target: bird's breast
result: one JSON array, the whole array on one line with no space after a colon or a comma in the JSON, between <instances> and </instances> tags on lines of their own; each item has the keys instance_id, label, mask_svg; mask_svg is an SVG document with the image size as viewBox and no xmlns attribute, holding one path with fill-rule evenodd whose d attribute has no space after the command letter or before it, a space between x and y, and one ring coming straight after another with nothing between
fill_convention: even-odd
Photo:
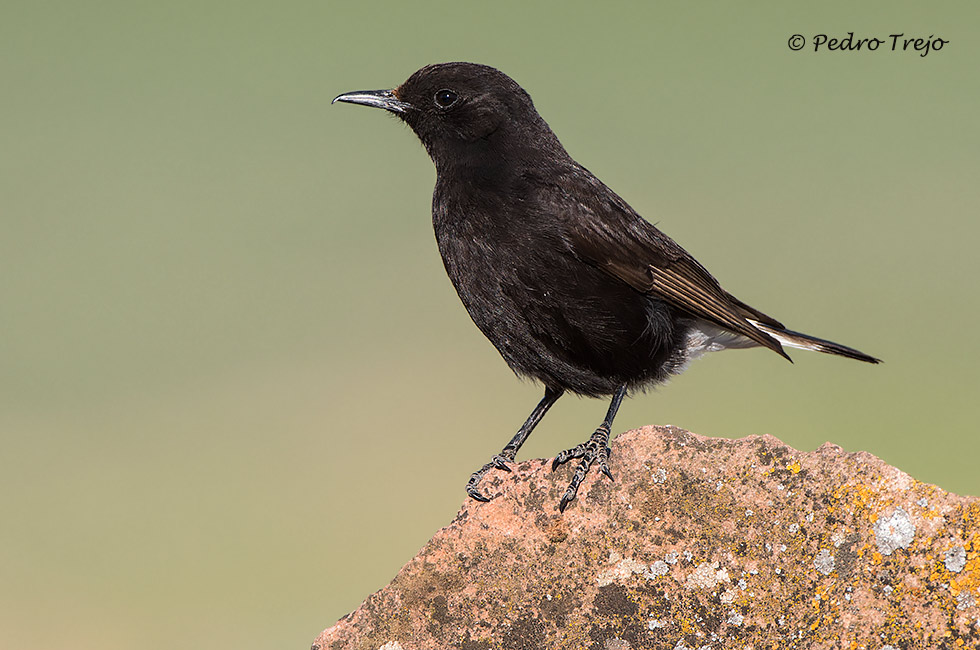
<instances>
[{"instance_id":1,"label":"bird's breast","mask_svg":"<svg viewBox=\"0 0 980 650\"><path fill-rule=\"evenodd\" d=\"M527 222L527 212L514 211L503 202L490 199L474 204L462 204L437 193L433 205L433 221L437 242L449 277L473 321L517 373L534 376L548 384L588 395L607 394L623 383L638 384L660 376L674 336L672 317L665 306L572 254L562 243L561 233L540 220Z\"/></svg>"}]
</instances>

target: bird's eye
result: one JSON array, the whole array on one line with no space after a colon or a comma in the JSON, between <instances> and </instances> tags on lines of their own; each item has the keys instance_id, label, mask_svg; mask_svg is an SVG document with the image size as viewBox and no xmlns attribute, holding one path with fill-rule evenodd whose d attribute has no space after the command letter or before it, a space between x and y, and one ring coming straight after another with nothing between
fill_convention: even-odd
<instances>
[{"instance_id":1,"label":"bird's eye","mask_svg":"<svg viewBox=\"0 0 980 650\"><path fill-rule=\"evenodd\" d=\"M458 96L456 92L448 89L443 89L436 92L434 98L435 103L441 108L448 108L457 102Z\"/></svg>"}]
</instances>

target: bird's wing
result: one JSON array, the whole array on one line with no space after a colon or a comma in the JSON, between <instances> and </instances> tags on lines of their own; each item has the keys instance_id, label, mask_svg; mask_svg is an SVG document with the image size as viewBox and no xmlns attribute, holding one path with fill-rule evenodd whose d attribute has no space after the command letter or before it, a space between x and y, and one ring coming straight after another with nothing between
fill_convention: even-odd
<instances>
[{"instance_id":1,"label":"bird's wing","mask_svg":"<svg viewBox=\"0 0 980 650\"><path fill-rule=\"evenodd\" d=\"M703 319L748 338L788 358L778 341L748 322L749 318L783 330L780 323L743 303L724 290L710 273L679 245L633 211L626 203L592 176L586 182L589 190L573 192L576 197L589 196L588 202L572 201L567 189L563 187L562 216L565 221L567 241L573 253L641 292L657 297L692 316Z\"/></svg>"}]
</instances>

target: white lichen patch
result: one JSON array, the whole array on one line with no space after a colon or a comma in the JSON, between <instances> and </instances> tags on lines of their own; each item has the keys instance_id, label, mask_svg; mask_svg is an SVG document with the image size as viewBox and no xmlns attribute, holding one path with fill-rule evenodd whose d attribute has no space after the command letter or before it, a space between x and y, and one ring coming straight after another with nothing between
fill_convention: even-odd
<instances>
[{"instance_id":1,"label":"white lichen patch","mask_svg":"<svg viewBox=\"0 0 980 650\"><path fill-rule=\"evenodd\" d=\"M665 482L667 477L666 469L662 468L656 468L651 475L652 482L656 484L661 484Z\"/></svg>"},{"instance_id":2,"label":"white lichen patch","mask_svg":"<svg viewBox=\"0 0 980 650\"><path fill-rule=\"evenodd\" d=\"M657 560L649 565L649 569L643 574L646 579L653 579L665 575L669 572L670 568L667 563L661 560Z\"/></svg>"},{"instance_id":3,"label":"white lichen patch","mask_svg":"<svg viewBox=\"0 0 980 650\"><path fill-rule=\"evenodd\" d=\"M957 610L965 610L972 607L976 604L976 600L973 594L966 591L962 591L957 596Z\"/></svg>"},{"instance_id":4,"label":"white lichen patch","mask_svg":"<svg viewBox=\"0 0 980 650\"><path fill-rule=\"evenodd\" d=\"M395 641L391 641L384 644L377 649L380 650L403 650L403 649L399 642Z\"/></svg>"},{"instance_id":5,"label":"white lichen patch","mask_svg":"<svg viewBox=\"0 0 980 650\"><path fill-rule=\"evenodd\" d=\"M610 554L610 561L615 561L614 565L603 570L597 575L597 582L599 586L606 586L615 582L622 582L634 574L644 574L648 569L648 565L642 562L629 558L619 559L619 554L614 552Z\"/></svg>"},{"instance_id":6,"label":"white lichen patch","mask_svg":"<svg viewBox=\"0 0 980 650\"><path fill-rule=\"evenodd\" d=\"M726 622L732 625L741 626L744 621L744 616L736 611L730 611Z\"/></svg>"},{"instance_id":7,"label":"white lichen patch","mask_svg":"<svg viewBox=\"0 0 980 650\"><path fill-rule=\"evenodd\" d=\"M814 559L813 563L816 569L823 575L828 575L834 571L835 567L835 559L833 554L828 549L821 549Z\"/></svg>"},{"instance_id":8,"label":"white lichen patch","mask_svg":"<svg viewBox=\"0 0 980 650\"><path fill-rule=\"evenodd\" d=\"M688 575L685 581L685 586L689 589L699 588L706 589L711 589L723 582L729 582L730 578L727 569L719 569L719 562L703 562L693 571Z\"/></svg>"},{"instance_id":9,"label":"white lichen patch","mask_svg":"<svg viewBox=\"0 0 980 650\"><path fill-rule=\"evenodd\" d=\"M945 552L945 559L944 563L947 570L954 573L958 573L965 568L967 558L964 546L959 545Z\"/></svg>"},{"instance_id":10,"label":"white lichen patch","mask_svg":"<svg viewBox=\"0 0 980 650\"><path fill-rule=\"evenodd\" d=\"M912 543L915 533L915 526L912 522L908 513L899 506L889 517L881 517L875 522L874 529L878 550L885 556L891 555L895 550L907 548Z\"/></svg>"},{"instance_id":11,"label":"white lichen patch","mask_svg":"<svg viewBox=\"0 0 980 650\"><path fill-rule=\"evenodd\" d=\"M628 641L620 638L614 638L610 639L607 639L604 644L604 650L631 650L632 646Z\"/></svg>"}]
</instances>

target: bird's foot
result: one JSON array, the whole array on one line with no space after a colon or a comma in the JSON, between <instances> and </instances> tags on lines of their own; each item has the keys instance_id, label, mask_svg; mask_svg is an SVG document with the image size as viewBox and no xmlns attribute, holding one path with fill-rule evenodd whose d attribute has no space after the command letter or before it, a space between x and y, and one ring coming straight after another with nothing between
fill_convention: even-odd
<instances>
[{"instance_id":1,"label":"bird's foot","mask_svg":"<svg viewBox=\"0 0 980 650\"><path fill-rule=\"evenodd\" d=\"M611 480L615 480L608 466L608 459L610 452L608 444L610 433L609 427L603 424L592 435L589 440L570 449L560 452L553 461L552 470L574 458L582 458L581 462L577 466L571 481L559 504L559 509L562 513L571 501L575 498L579 487L593 463L598 463L601 472Z\"/></svg>"},{"instance_id":2,"label":"bird's foot","mask_svg":"<svg viewBox=\"0 0 980 650\"><path fill-rule=\"evenodd\" d=\"M469 496L475 500L482 502L486 502L490 501L490 497L483 495L479 490L478 486L483 477L492 469L498 469L510 472L511 470L507 463L515 460L511 457L508 457L502 454L497 454L486 464L480 469L472 474L467 483L466 487L466 491Z\"/></svg>"}]
</instances>

